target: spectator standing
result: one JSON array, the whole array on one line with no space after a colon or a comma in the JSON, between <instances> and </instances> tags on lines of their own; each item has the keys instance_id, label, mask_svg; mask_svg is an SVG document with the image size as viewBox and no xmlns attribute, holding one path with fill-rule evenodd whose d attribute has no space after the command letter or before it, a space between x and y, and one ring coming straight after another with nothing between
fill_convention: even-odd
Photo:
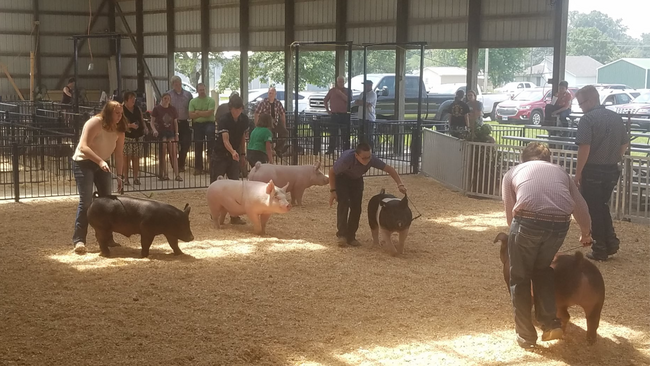
<instances>
[{"instance_id":1,"label":"spectator standing","mask_svg":"<svg viewBox=\"0 0 650 366\"><path fill-rule=\"evenodd\" d=\"M286 138L290 135L286 127L286 115L285 110L281 102L276 99L277 92L275 87L270 87L268 93L268 97L259 103L256 108L254 115L254 121L256 126L261 114L266 113L272 117L273 121L273 126L272 131L277 138L276 146L275 148L276 154L281 156L285 152Z\"/></svg>"},{"instance_id":2,"label":"spectator standing","mask_svg":"<svg viewBox=\"0 0 650 366\"><path fill-rule=\"evenodd\" d=\"M593 231L592 235L595 241L591 252L586 255L589 259L603 261L618 251L620 242L616 235L613 225L608 204L613 190L620 177L619 163L629 144L629 140L624 122L618 114L601 106L598 90L590 85L582 88L577 92L576 97L580 106L584 113L578 125L576 140L578 146L577 163L575 181L579 186L589 208Z\"/></svg>"},{"instance_id":3,"label":"spectator standing","mask_svg":"<svg viewBox=\"0 0 650 366\"><path fill-rule=\"evenodd\" d=\"M169 180L165 158L168 152L176 181L182 181L183 179L179 174L177 154L177 144L179 136L178 114L174 106L171 105L171 94L165 93L162 97L160 104L155 107L151 114L151 125L154 137L159 137L162 146L161 150L162 152L159 157L159 165L160 169L159 174L161 180Z\"/></svg>"},{"instance_id":4,"label":"spectator standing","mask_svg":"<svg viewBox=\"0 0 650 366\"><path fill-rule=\"evenodd\" d=\"M469 108L470 112L469 113L469 117L470 129L474 130L474 128L483 125L483 103L477 100L476 93L472 90L467 91L467 104Z\"/></svg>"},{"instance_id":5,"label":"spectator standing","mask_svg":"<svg viewBox=\"0 0 650 366\"><path fill-rule=\"evenodd\" d=\"M465 132L469 127L469 117L470 109L467 103L463 102L464 95L464 91L459 89L456 92L454 101L449 106L446 110L448 111L449 115L450 134L455 137L460 138L465 138Z\"/></svg>"},{"instance_id":6,"label":"spectator standing","mask_svg":"<svg viewBox=\"0 0 650 366\"><path fill-rule=\"evenodd\" d=\"M588 247L592 241L590 234L590 220L587 206L576 185L563 168L550 162L551 153L547 146L532 141L522 152L520 159L522 163L509 170L503 178L502 193L507 221L510 228L508 243L508 254L510 262L510 289L515 318L515 326L518 344L524 348L534 347L537 340L537 332L531 320L532 303L531 294L531 279L534 292L535 315L543 330L542 342L561 338L563 334L560 321L556 316L554 273L550 266L557 252L563 243L569 228L572 213L581 229L580 243Z\"/></svg>"},{"instance_id":7,"label":"spectator standing","mask_svg":"<svg viewBox=\"0 0 650 366\"><path fill-rule=\"evenodd\" d=\"M195 164L194 175L199 175L210 170L204 170L203 157L203 152L204 146L202 141L206 140L207 144L208 157L210 156L214 146L215 136L215 108L216 104L215 100L206 94L206 87L202 82L197 85L198 98L191 99L189 106L189 114L192 119L192 125L194 132L195 156Z\"/></svg>"},{"instance_id":8,"label":"spectator standing","mask_svg":"<svg viewBox=\"0 0 650 366\"><path fill-rule=\"evenodd\" d=\"M68 105L72 104L73 98L74 89L76 80L74 77L68 79L68 82L66 86L64 86L63 90L61 103L64 104Z\"/></svg>"},{"instance_id":9,"label":"spectator standing","mask_svg":"<svg viewBox=\"0 0 650 366\"><path fill-rule=\"evenodd\" d=\"M79 195L79 202L75 222L73 238L74 252L78 254L85 254L88 226L87 211L92 202L93 187L95 185L100 196L110 196L112 189L112 176L108 161L112 154L115 158L116 172L122 172L124 135L126 128L126 122L124 118L122 105L113 101L108 101L99 114L91 118L84 124L78 144L72 157L74 175ZM123 176L119 176L117 189L121 192ZM112 237L110 246L117 246Z\"/></svg>"},{"instance_id":10,"label":"spectator standing","mask_svg":"<svg viewBox=\"0 0 650 366\"><path fill-rule=\"evenodd\" d=\"M373 88L373 80L366 80L364 84L364 91L354 103L358 108L357 115L360 121L365 124L371 147L374 147L374 142L376 139L376 127L375 129L377 95ZM366 99L364 106L364 94ZM364 119L364 110L365 112L365 122Z\"/></svg>"},{"instance_id":11,"label":"spectator standing","mask_svg":"<svg viewBox=\"0 0 650 366\"><path fill-rule=\"evenodd\" d=\"M189 91L182 89L182 82L180 77L175 75L171 79L171 83L172 89L167 92L171 98L171 105L176 109L178 116L178 130L179 134L178 138L179 142L178 166L179 172L184 172L185 170L187 155L191 144L192 136L192 131L189 122L189 104L193 96Z\"/></svg>"},{"instance_id":12,"label":"spectator standing","mask_svg":"<svg viewBox=\"0 0 650 366\"><path fill-rule=\"evenodd\" d=\"M219 176L226 176L230 179L239 180L241 166L240 159L245 159L245 133L248 129L249 123L249 119L243 112L244 106L241 97L237 96L232 96L229 101L230 112L219 119L217 125L217 135L214 149L211 156L210 169L210 179L211 183L217 180ZM231 216L231 224L245 224L241 218Z\"/></svg>"},{"instance_id":13,"label":"spectator standing","mask_svg":"<svg viewBox=\"0 0 650 366\"><path fill-rule=\"evenodd\" d=\"M339 138L341 138L341 145L343 150L348 150L350 145L348 103L348 90L345 86L345 77L339 76L336 80L336 85L330 89L324 99L324 102L327 113L331 116L330 133L328 148L325 154L332 154L337 147ZM339 134L342 130L342 135Z\"/></svg>"},{"instance_id":14,"label":"spectator standing","mask_svg":"<svg viewBox=\"0 0 650 366\"><path fill-rule=\"evenodd\" d=\"M247 159L252 169L258 161L262 163L269 163L273 164L273 158L272 139L273 137L271 129L273 121L271 116L265 113L260 116L258 120L258 125L250 134L249 142L247 148Z\"/></svg>"},{"instance_id":15,"label":"spectator standing","mask_svg":"<svg viewBox=\"0 0 650 366\"><path fill-rule=\"evenodd\" d=\"M400 192L406 194L406 189L395 169L372 154L370 145L366 143L359 143L355 150L344 151L331 168L329 172L330 198L329 202L331 207L334 201L337 200L337 236L340 246L358 246L362 245L355 239L359 224L364 185L363 176L371 167L387 172L397 184Z\"/></svg>"},{"instance_id":16,"label":"spectator standing","mask_svg":"<svg viewBox=\"0 0 650 366\"><path fill-rule=\"evenodd\" d=\"M133 185L140 185L139 176L139 160L143 154L143 145L139 140L149 133L148 129L145 123L140 109L136 104L136 93L129 91L124 94L124 101L123 106L124 116L127 122L127 129L125 133L124 154L124 162L122 175L125 176L124 185L129 185L128 170L131 163L133 164Z\"/></svg>"}]
</instances>

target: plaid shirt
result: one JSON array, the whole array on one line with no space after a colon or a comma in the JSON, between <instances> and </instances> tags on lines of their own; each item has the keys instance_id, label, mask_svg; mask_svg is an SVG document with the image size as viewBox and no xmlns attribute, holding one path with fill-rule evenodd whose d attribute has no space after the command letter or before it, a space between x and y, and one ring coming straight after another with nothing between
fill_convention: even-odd
<instances>
[{"instance_id":1,"label":"plaid shirt","mask_svg":"<svg viewBox=\"0 0 650 366\"><path fill-rule=\"evenodd\" d=\"M284 108L279 100L275 99L274 102L270 102L267 97L257 105L255 112L257 114L261 114L266 113L273 116L272 109L273 107L275 116L274 121L274 126L278 124L280 117L285 115L285 111Z\"/></svg>"}]
</instances>

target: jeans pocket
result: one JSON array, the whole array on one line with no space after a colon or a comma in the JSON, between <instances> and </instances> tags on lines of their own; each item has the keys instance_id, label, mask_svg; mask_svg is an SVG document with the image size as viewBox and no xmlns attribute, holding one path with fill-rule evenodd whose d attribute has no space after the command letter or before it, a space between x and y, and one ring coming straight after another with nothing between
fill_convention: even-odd
<instances>
[{"instance_id":1,"label":"jeans pocket","mask_svg":"<svg viewBox=\"0 0 650 366\"><path fill-rule=\"evenodd\" d=\"M545 230L536 229L520 225L517 234L531 240L541 240L545 234Z\"/></svg>"}]
</instances>

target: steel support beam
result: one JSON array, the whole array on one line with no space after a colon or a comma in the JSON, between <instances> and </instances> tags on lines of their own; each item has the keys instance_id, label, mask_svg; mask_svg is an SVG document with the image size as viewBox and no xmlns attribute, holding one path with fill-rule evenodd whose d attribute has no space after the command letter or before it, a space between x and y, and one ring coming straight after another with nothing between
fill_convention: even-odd
<instances>
[{"instance_id":1,"label":"steel support beam","mask_svg":"<svg viewBox=\"0 0 650 366\"><path fill-rule=\"evenodd\" d=\"M41 59L40 48L40 39L39 35L40 29L40 19L39 0L33 0L33 25L35 28L35 32L36 36L34 42L34 46L36 51L34 56L35 58L35 62L34 69L36 85L40 88L42 85Z\"/></svg>"},{"instance_id":2,"label":"steel support beam","mask_svg":"<svg viewBox=\"0 0 650 366\"><path fill-rule=\"evenodd\" d=\"M144 0L136 0L135 3L136 13L135 17L136 23L136 43L137 69L137 89L138 93L145 93L145 77L144 68L142 64L141 60L144 60L144 23L143 4Z\"/></svg>"},{"instance_id":3,"label":"steel support beam","mask_svg":"<svg viewBox=\"0 0 650 366\"><path fill-rule=\"evenodd\" d=\"M337 43L347 42L347 0L336 0L336 39ZM344 75L346 66L346 57L345 55L346 49L339 46L337 46L335 56L335 75L336 77ZM347 58L351 59L351 55Z\"/></svg>"},{"instance_id":4,"label":"steel support beam","mask_svg":"<svg viewBox=\"0 0 650 366\"><path fill-rule=\"evenodd\" d=\"M468 19L468 33L467 56L466 90L474 90L478 84L478 74L479 72L478 59L480 39L481 19L481 0L469 0Z\"/></svg>"},{"instance_id":5,"label":"steel support beam","mask_svg":"<svg viewBox=\"0 0 650 366\"><path fill-rule=\"evenodd\" d=\"M69 74L75 60L74 55L69 61L59 79L56 85L56 89L62 89L65 81L69 78L68 74ZM92 30L96 22L99 18L103 11L109 0L102 0L97 10L93 15L90 22L88 29L88 33ZM75 52L78 56L78 49L82 47L86 41L86 39L81 39L76 45Z\"/></svg>"},{"instance_id":6,"label":"steel support beam","mask_svg":"<svg viewBox=\"0 0 650 366\"><path fill-rule=\"evenodd\" d=\"M113 1L108 2L108 18L109 32L114 33L116 33L116 18L115 7ZM115 45L113 42L109 42L109 57L112 56L116 56L116 52Z\"/></svg>"},{"instance_id":7,"label":"steel support beam","mask_svg":"<svg viewBox=\"0 0 650 366\"><path fill-rule=\"evenodd\" d=\"M556 0L554 6L554 14L553 57L553 72L552 93L555 94L558 89L558 83L565 79L565 66L566 48L568 19L568 0Z\"/></svg>"},{"instance_id":8,"label":"steel support beam","mask_svg":"<svg viewBox=\"0 0 650 366\"><path fill-rule=\"evenodd\" d=\"M299 83L294 74L293 64L292 49L291 45L295 40L295 0L285 0L285 76L284 80L285 88L285 105L289 108L292 104L295 98L289 91L294 90L294 83Z\"/></svg>"},{"instance_id":9,"label":"steel support beam","mask_svg":"<svg viewBox=\"0 0 650 366\"><path fill-rule=\"evenodd\" d=\"M406 48L399 46L395 47L396 55L396 66L395 71L396 75L395 86L395 107L394 116L399 121L404 121L405 101L405 86L406 64ZM397 14L396 39L398 44L408 42L408 28L409 0L397 0Z\"/></svg>"},{"instance_id":10,"label":"steel support beam","mask_svg":"<svg viewBox=\"0 0 650 366\"><path fill-rule=\"evenodd\" d=\"M249 12L249 0L240 0L240 78L240 82L241 96L245 105L248 105L248 84L249 80L248 63L248 52L250 48Z\"/></svg>"},{"instance_id":11,"label":"steel support beam","mask_svg":"<svg viewBox=\"0 0 650 366\"><path fill-rule=\"evenodd\" d=\"M200 7L201 5L201 69L202 81L205 85L208 96L210 96L210 87L209 82L210 68L209 59L210 37L210 10L209 6L210 0L201 0Z\"/></svg>"},{"instance_id":12,"label":"steel support beam","mask_svg":"<svg viewBox=\"0 0 650 366\"><path fill-rule=\"evenodd\" d=\"M175 9L174 0L166 0L166 16L167 30L166 28L167 36L167 55L168 77L168 82L175 73L175 60L174 56L175 52Z\"/></svg>"}]
</instances>

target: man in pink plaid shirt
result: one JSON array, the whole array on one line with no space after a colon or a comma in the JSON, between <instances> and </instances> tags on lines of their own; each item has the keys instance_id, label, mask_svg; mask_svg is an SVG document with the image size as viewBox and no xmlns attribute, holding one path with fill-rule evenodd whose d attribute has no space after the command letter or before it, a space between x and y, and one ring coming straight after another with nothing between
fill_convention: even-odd
<instances>
[{"instance_id":1,"label":"man in pink plaid shirt","mask_svg":"<svg viewBox=\"0 0 650 366\"><path fill-rule=\"evenodd\" d=\"M286 121L285 110L280 101L275 98L277 93L275 87L269 88L268 97L259 103L256 108L254 118L256 127L260 115L264 113L271 115L273 122L273 126L272 131L277 140L275 149L278 156L282 156L284 152L284 147L286 143L285 139L290 135L286 127Z\"/></svg>"}]
</instances>

